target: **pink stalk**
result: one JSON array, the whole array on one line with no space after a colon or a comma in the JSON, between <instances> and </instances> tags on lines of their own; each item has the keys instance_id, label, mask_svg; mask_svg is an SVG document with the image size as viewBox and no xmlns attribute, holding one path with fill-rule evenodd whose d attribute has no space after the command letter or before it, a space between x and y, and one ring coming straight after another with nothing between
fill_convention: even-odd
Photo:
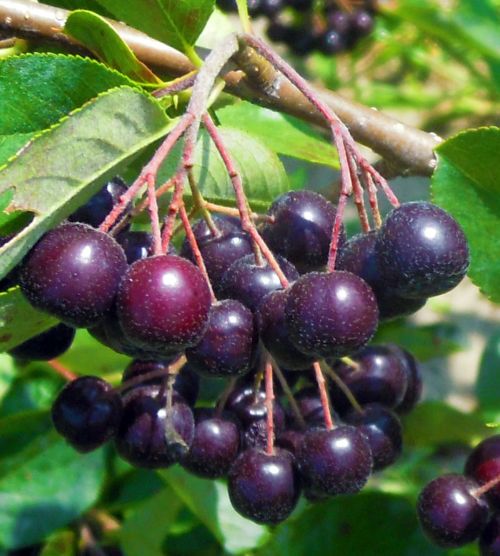
<instances>
[{"instance_id":1,"label":"pink stalk","mask_svg":"<svg viewBox=\"0 0 500 556\"><path fill-rule=\"evenodd\" d=\"M148 209L150 217L151 227L153 238L153 251L154 255L162 255L162 249L161 232L160 228L158 206L154 183L154 182L150 174L148 177Z\"/></svg>"},{"instance_id":2,"label":"pink stalk","mask_svg":"<svg viewBox=\"0 0 500 556\"><path fill-rule=\"evenodd\" d=\"M266 398L265 398L267 418L266 425L267 440L266 449L266 453L271 456L274 452L274 420L273 403L274 399L273 378L273 370L272 363L268 357L265 364L265 390Z\"/></svg>"},{"instance_id":3,"label":"pink stalk","mask_svg":"<svg viewBox=\"0 0 500 556\"><path fill-rule=\"evenodd\" d=\"M217 300L213 290L212 285L207 272L206 267L195 236L192 230L188 215L186 211L183 201L179 210L179 214L190 246L197 265L202 273L209 287L212 303L215 303Z\"/></svg>"},{"instance_id":4,"label":"pink stalk","mask_svg":"<svg viewBox=\"0 0 500 556\"><path fill-rule=\"evenodd\" d=\"M334 427L330 409L328 394L326 389L326 385L325 381L319 362L316 361L313 365L315 373L318 388L323 409L325 426L329 431Z\"/></svg>"}]
</instances>

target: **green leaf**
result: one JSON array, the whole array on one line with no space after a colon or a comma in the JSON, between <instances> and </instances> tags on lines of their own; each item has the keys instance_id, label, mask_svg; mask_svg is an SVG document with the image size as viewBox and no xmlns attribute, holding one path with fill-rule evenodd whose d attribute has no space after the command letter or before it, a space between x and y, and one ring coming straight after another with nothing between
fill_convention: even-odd
<instances>
[{"instance_id":1,"label":"green leaf","mask_svg":"<svg viewBox=\"0 0 500 556\"><path fill-rule=\"evenodd\" d=\"M223 140L242 178L246 194L253 208L264 211L275 198L289 189L288 177L282 163L277 155L256 138L240 130L232 129L218 128ZM230 178L219 154L207 133L202 129L197 145L193 170L194 175L199 187L206 199L223 204L234 204L234 193ZM181 144L172 153L160 170L159 177L160 184L171 177L179 164ZM186 187L186 192L189 197L189 187Z\"/></svg>"},{"instance_id":2,"label":"green leaf","mask_svg":"<svg viewBox=\"0 0 500 556\"><path fill-rule=\"evenodd\" d=\"M0 352L6 351L25 341L31 337L44 331L58 323L57 319L45 313L43 313L33 308L22 294L18 287L9 291L0 293Z\"/></svg>"},{"instance_id":3,"label":"green leaf","mask_svg":"<svg viewBox=\"0 0 500 556\"><path fill-rule=\"evenodd\" d=\"M458 443L471 445L488 435L488 429L481 419L475 414L464 413L440 401L430 401L419 404L412 413L405 418L404 425L404 435L405 445L412 446L439 446Z\"/></svg>"},{"instance_id":4,"label":"green leaf","mask_svg":"<svg viewBox=\"0 0 500 556\"><path fill-rule=\"evenodd\" d=\"M49 127L74 110L106 90L124 85L134 85L128 78L89 58L51 54L26 54L0 60L0 156L0 163L6 159L3 150L11 156L21 145L21 140L25 141L36 133Z\"/></svg>"},{"instance_id":5,"label":"green leaf","mask_svg":"<svg viewBox=\"0 0 500 556\"><path fill-rule=\"evenodd\" d=\"M243 518L233 509L228 496L226 486L216 481L208 481L192 476L179 467L174 467L159 473L176 494L209 530L222 545L227 552L234 554L242 553L265 543L269 537L269 533L266 528L255 524Z\"/></svg>"},{"instance_id":6,"label":"green leaf","mask_svg":"<svg viewBox=\"0 0 500 556\"><path fill-rule=\"evenodd\" d=\"M336 497L327 502L312 505L296 518L291 518L276 528L271 542L258 552L259 556L325 556L325 554L367 556L379 555L390 556L415 556L422 553L428 556L440 556L443 550L432 547L424 538L419 529L413 504L404 498L387 494L366 492L353 496Z\"/></svg>"},{"instance_id":7,"label":"green leaf","mask_svg":"<svg viewBox=\"0 0 500 556\"><path fill-rule=\"evenodd\" d=\"M337 152L330 143L308 125L294 117L285 115L277 112L242 101L230 106L217 110L217 116L224 128L244 129L249 134L260 140L264 145L278 153L315 163L321 164L335 168L339 168Z\"/></svg>"},{"instance_id":8,"label":"green leaf","mask_svg":"<svg viewBox=\"0 0 500 556\"><path fill-rule=\"evenodd\" d=\"M63 530L55 533L49 537L45 545L40 553L40 556L74 556L74 549L77 543L77 540L75 532L70 530Z\"/></svg>"},{"instance_id":9,"label":"green leaf","mask_svg":"<svg viewBox=\"0 0 500 556\"><path fill-rule=\"evenodd\" d=\"M482 355L480 365L478 377L476 383L476 393L480 407L484 415L493 420L500 418L500 406L499 402L500 396L500 331L496 330L489 338Z\"/></svg>"},{"instance_id":10,"label":"green leaf","mask_svg":"<svg viewBox=\"0 0 500 556\"><path fill-rule=\"evenodd\" d=\"M6 395L10 388L16 376L16 372L14 364L14 360L6 354L0 354L0 405L1 405L5 395Z\"/></svg>"},{"instance_id":11,"label":"green leaf","mask_svg":"<svg viewBox=\"0 0 500 556\"><path fill-rule=\"evenodd\" d=\"M90 50L100 59L110 67L115 69L135 81L157 85L163 82L145 65L139 61L135 55L110 24L102 17L92 12L83 10L74 10L67 19L64 28L64 32L80 42Z\"/></svg>"},{"instance_id":12,"label":"green leaf","mask_svg":"<svg viewBox=\"0 0 500 556\"><path fill-rule=\"evenodd\" d=\"M104 454L102 450L84 455L77 453L52 433L47 441L48 445L43 451L26 460L14 470L0 478L0 547L5 548L15 548L36 543L57 529L66 525L79 516L97 500L105 474Z\"/></svg>"},{"instance_id":13,"label":"green leaf","mask_svg":"<svg viewBox=\"0 0 500 556\"><path fill-rule=\"evenodd\" d=\"M153 98L128 87L124 87L104 93L38 137L0 173L0 193L14 186L16 195L8 210L21 210L33 212L35 216L31 224L18 233L15 238L0 249L0 277L12 268L38 239L45 232L66 217L95 193L101 186L105 178L114 175L120 164L125 164L147 146L166 134L169 123L159 104Z\"/></svg>"},{"instance_id":14,"label":"green leaf","mask_svg":"<svg viewBox=\"0 0 500 556\"><path fill-rule=\"evenodd\" d=\"M500 168L498 161L498 152L500 152L500 128L492 127L465 131L440 144L436 151L438 156L438 166L432 178L432 190L434 201L453 215L463 228L468 239L471 253L471 261L469 276L487 297L496 302L500 303L500 259L498 255L500 250Z\"/></svg>"},{"instance_id":15,"label":"green leaf","mask_svg":"<svg viewBox=\"0 0 500 556\"><path fill-rule=\"evenodd\" d=\"M135 507L133 511L126 518L120 531L120 545L127 556L164 556L162 545L183 504L169 486L165 485L162 491L151 497L143 503Z\"/></svg>"},{"instance_id":16,"label":"green leaf","mask_svg":"<svg viewBox=\"0 0 500 556\"><path fill-rule=\"evenodd\" d=\"M444 357L464 349L464 340L461 336L459 327L454 323L441 322L436 324L426 325L417 325L406 320L398 320L381 324L373 340L373 344L393 342L399 345L413 354L418 360L423 361L439 357Z\"/></svg>"},{"instance_id":17,"label":"green leaf","mask_svg":"<svg viewBox=\"0 0 500 556\"><path fill-rule=\"evenodd\" d=\"M98 3L111 13L115 18L143 31L151 36L176 48L189 52L206 24L214 8L215 0L98 0Z\"/></svg>"},{"instance_id":18,"label":"green leaf","mask_svg":"<svg viewBox=\"0 0 500 556\"><path fill-rule=\"evenodd\" d=\"M34 135L31 131L26 133L15 133L8 135L0 135L0 167L4 165L7 161L17 153L22 146L26 144L29 139ZM0 101L1 104L1 98Z\"/></svg>"}]
</instances>

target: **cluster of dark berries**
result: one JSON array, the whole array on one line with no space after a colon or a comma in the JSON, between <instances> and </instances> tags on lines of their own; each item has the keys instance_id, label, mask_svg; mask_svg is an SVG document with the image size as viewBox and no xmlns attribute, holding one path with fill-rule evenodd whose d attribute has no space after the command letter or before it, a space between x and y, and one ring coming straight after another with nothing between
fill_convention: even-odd
<instances>
[{"instance_id":1,"label":"cluster of dark berries","mask_svg":"<svg viewBox=\"0 0 500 556\"><path fill-rule=\"evenodd\" d=\"M464 474L451 474L440 476L429 483L421 492L418 503L418 515L422 528L431 541L444 548L456 548L479 539L480 556L498 556L500 552L500 434L486 439L476 446L467 459L464 469Z\"/></svg>"},{"instance_id":2,"label":"cluster of dark berries","mask_svg":"<svg viewBox=\"0 0 500 556\"><path fill-rule=\"evenodd\" d=\"M376 9L374 0L366 0L359 2L324 0L319 7L313 0L248 0L248 7L250 16L264 16L270 20L267 29L267 36L274 42L285 43L296 55L305 55L315 50L319 51L327 55L331 55L352 49L360 39L369 35L373 31ZM236 0L217 0L217 4L220 9L227 12L237 12Z\"/></svg>"},{"instance_id":3,"label":"cluster of dark berries","mask_svg":"<svg viewBox=\"0 0 500 556\"><path fill-rule=\"evenodd\" d=\"M265 392L254 369L223 394L214 407L195 407L199 386L198 367L187 362L175 373L171 373L172 361L132 361L123 374L122 385L116 389L98 377L81 377L66 385L53 404L52 416L55 427L78 451L85 452L95 449L113 437L118 454L134 466L146 468L165 468L177 462L192 474L210 479L227 477L229 495L235 509L244 516L257 522L273 524L284 520L294 509L301 493L310 501L318 501L337 494L352 494L360 491L373 471L384 469L395 462L402 450L402 429L398 414L409 412L419 399L422 382L416 361L410 354L393 345L364 348L350 363L356 370L339 361L337 372L356 393L362 404L355 409L346 403L334 382L329 386L332 400L340 399L333 429L326 429L320 396L309 380L315 376L310 370L283 372L294 391L295 413L280 389L272 405L275 441L268 451L267 405Z\"/></svg>"},{"instance_id":4,"label":"cluster of dark berries","mask_svg":"<svg viewBox=\"0 0 500 556\"><path fill-rule=\"evenodd\" d=\"M45 234L20 265L18 276L23 295L36 307L61 319L66 336L56 329L15 349L14 356L26 358L43 344L46 360L64 350L71 343L73 327L86 327L100 343L135 359L125 372L123 385L117 389L96 377L82 377L66 385L54 404L53 417L57 430L77 449L88 452L114 437L118 453L133 465L154 468L179 463L194 473L210 478L227 476L231 502L242 515L261 523L276 523L289 516L302 490L309 500L360 491L372 471L391 465L401 451L401 427L397 414L409 411L419 399L422 383L414 358L396 346L367 346L380 320L408 314L423 306L427 297L450 290L463 278L468 266L467 242L457 223L444 211L426 202L404 203L389 214L380 229L348 239L341 228L337 270L326 271L337 208L318 193L297 190L280 196L271 206L260 231L275 259L258 252L237 217L213 216L193 224L194 242L185 241L179 254L153 255L151 234L130 230L123 219L108 234L96 229L116 201L102 211L83 207L67 222ZM212 409L195 408L198 376L230 379L231 387ZM284 379L273 402L272 369ZM332 380L326 388L319 360ZM206 275L192 261L203 258ZM110 196L109 183L98 195Z\"/></svg>"}]
</instances>

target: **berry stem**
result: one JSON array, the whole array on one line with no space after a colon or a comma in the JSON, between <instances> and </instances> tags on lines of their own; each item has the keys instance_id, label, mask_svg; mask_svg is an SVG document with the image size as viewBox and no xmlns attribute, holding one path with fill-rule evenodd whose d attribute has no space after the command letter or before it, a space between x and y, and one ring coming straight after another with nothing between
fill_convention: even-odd
<instances>
[{"instance_id":1,"label":"berry stem","mask_svg":"<svg viewBox=\"0 0 500 556\"><path fill-rule=\"evenodd\" d=\"M206 267L195 236L192 230L188 215L186 211L184 203L182 201L179 211L180 216L185 232L187 238L197 265L202 273L207 283L212 301L214 304L217 300L213 290L212 285L207 272Z\"/></svg>"},{"instance_id":2,"label":"berry stem","mask_svg":"<svg viewBox=\"0 0 500 556\"><path fill-rule=\"evenodd\" d=\"M267 357L265 365L265 396L266 412L266 428L267 436L266 453L271 456L274 452L274 417L273 404L274 400L273 377L273 367L270 359Z\"/></svg>"},{"instance_id":3,"label":"berry stem","mask_svg":"<svg viewBox=\"0 0 500 556\"><path fill-rule=\"evenodd\" d=\"M354 197L354 200L363 232L367 232L370 231L370 225L364 202L364 195L362 186L358 174L354 159L351 157L347 158L350 174Z\"/></svg>"},{"instance_id":4,"label":"berry stem","mask_svg":"<svg viewBox=\"0 0 500 556\"><path fill-rule=\"evenodd\" d=\"M372 177L370 174L363 174L366 181L366 185L368 193L368 197L370 206L374 221L375 227L377 229L381 227L382 223L382 219L378 205L377 190Z\"/></svg>"},{"instance_id":5,"label":"berry stem","mask_svg":"<svg viewBox=\"0 0 500 556\"><path fill-rule=\"evenodd\" d=\"M318 388L323 409L324 419L327 430L332 430L334 426L331 414L329 400L324 377L323 373L319 364L316 360L313 364L314 369Z\"/></svg>"},{"instance_id":6,"label":"berry stem","mask_svg":"<svg viewBox=\"0 0 500 556\"><path fill-rule=\"evenodd\" d=\"M361 414L365 413L364 412L362 407L352 393L350 389L334 370L330 367L325 364L323 369L329 378L331 378L344 394L355 411ZM356 363L356 367L359 368L359 367Z\"/></svg>"},{"instance_id":7,"label":"berry stem","mask_svg":"<svg viewBox=\"0 0 500 556\"><path fill-rule=\"evenodd\" d=\"M328 272L333 272L335 268L336 259L338 250L338 244L341 232L343 219L343 215L344 215L348 197L341 193L339 199L337 206L337 211L335 216L334 225L332 231L332 238L330 244L328 260L327 267Z\"/></svg>"},{"instance_id":8,"label":"berry stem","mask_svg":"<svg viewBox=\"0 0 500 556\"><path fill-rule=\"evenodd\" d=\"M207 204L197 184L191 169L188 173L188 179L190 187L192 193L193 203L196 209L201 212L201 214L207 225L213 237L220 237L221 233L217 227L207 207Z\"/></svg>"},{"instance_id":9,"label":"berry stem","mask_svg":"<svg viewBox=\"0 0 500 556\"><path fill-rule=\"evenodd\" d=\"M192 87L196 79L197 75L197 70L194 70L182 76L167 83L166 86L153 92L152 95L158 98L175 94L186 90Z\"/></svg>"},{"instance_id":10,"label":"berry stem","mask_svg":"<svg viewBox=\"0 0 500 556\"><path fill-rule=\"evenodd\" d=\"M297 423L302 430L306 430L306 424L304 419L301 413L298 405L287 381L283 373L277 364L273 360L273 366L274 372L288 400L295 419Z\"/></svg>"},{"instance_id":11,"label":"berry stem","mask_svg":"<svg viewBox=\"0 0 500 556\"><path fill-rule=\"evenodd\" d=\"M78 376L65 366L56 359L51 360L46 363L59 375L65 380L69 382L75 380Z\"/></svg>"},{"instance_id":12,"label":"berry stem","mask_svg":"<svg viewBox=\"0 0 500 556\"><path fill-rule=\"evenodd\" d=\"M235 208L217 204L211 202L205 201L205 208L209 211L227 215L228 216L232 216L239 217L239 209ZM260 221L272 223L276 220L274 217L270 215L252 212L250 216L255 221Z\"/></svg>"},{"instance_id":13,"label":"berry stem","mask_svg":"<svg viewBox=\"0 0 500 556\"><path fill-rule=\"evenodd\" d=\"M243 229L248 233L255 247L256 259L258 264L258 254L260 250L265 258L270 267L276 272L282 286L286 288L289 284L288 280L281 269L273 254L257 230L251 218L247 200L240 175L236 169L232 160L212 119L207 112L203 117L203 122L221 157L230 177L235 192L236 202Z\"/></svg>"},{"instance_id":14,"label":"berry stem","mask_svg":"<svg viewBox=\"0 0 500 556\"><path fill-rule=\"evenodd\" d=\"M154 255L162 255L162 245L158 206L155 189L155 185L151 175L149 175L147 182L147 192L148 208L150 219L153 238L153 251Z\"/></svg>"},{"instance_id":15,"label":"berry stem","mask_svg":"<svg viewBox=\"0 0 500 556\"><path fill-rule=\"evenodd\" d=\"M473 490L471 494L475 497L478 498L485 494L490 490L500 484L500 474L486 483L482 485L476 489Z\"/></svg>"},{"instance_id":16,"label":"berry stem","mask_svg":"<svg viewBox=\"0 0 500 556\"><path fill-rule=\"evenodd\" d=\"M164 225L162 235L162 249L163 253L167 253L168 249L174 230L175 220L180 207L182 203L182 197L184 186L184 180L177 174L173 179L175 184L174 191L164 222Z\"/></svg>"}]
</instances>

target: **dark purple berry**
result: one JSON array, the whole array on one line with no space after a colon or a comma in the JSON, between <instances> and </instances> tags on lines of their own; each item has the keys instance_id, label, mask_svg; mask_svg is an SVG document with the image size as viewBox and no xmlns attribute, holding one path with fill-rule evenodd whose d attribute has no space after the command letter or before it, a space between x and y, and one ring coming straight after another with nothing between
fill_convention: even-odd
<instances>
[{"instance_id":1,"label":"dark purple berry","mask_svg":"<svg viewBox=\"0 0 500 556\"><path fill-rule=\"evenodd\" d=\"M269 39L274 42L286 42L289 32L289 27L278 21L271 21L268 27L266 32Z\"/></svg>"},{"instance_id":2,"label":"dark purple berry","mask_svg":"<svg viewBox=\"0 0 500 556\"><path fill-rule=\"evenodd\" d=\"M177 352L194 345L200 340L207 326L211 299L209 288L200 270L190 262L178 256L168 255L152 257L140 260L131 265L123 278L117 295L117 311L120 324L127 337L136 344L146 348L170 353Z\"/></svg>"},{"instance_id":3,"label":"dark purple berry","mask_svg":"<svg viewBox=\"0 0 500 556\"><path fill-rule=\"evenodd\" d=\"M227 409L233 412L243 424L245 428L257 421L265 421L267 416L267 409L265 401L265 392L261 389L255 392L253 382L240 384L235 388L229 397L226 404ZM277 431L283 430L285 423L285 413L279 401L275 399L273 403L274 426Z\"/></svg>"},{"instance_id":4,"label":"dark purple berry","mask_svg":"<svg viewBox=\"0 0 500 556\"><path fill-rule=\"evenodd\" d=\"M243 232L241 225L241 221L236 217L221 215L212 215L212 220L217 229L217 233L215 236L214 234L204 219L197 220L192 226L192 230L198 244L202 243L215 237L220 237L225 236L231 233L239 233ZM185 238L181 251L181 255L189 257L191 253L191 249L188 241Z\"/></svg>"},{"instance_id":5,"label":"dark purple berry","mask_svg":"<svg viewBox=\"0 0 500 556\"><path fill-rule=\"evenodd\" d=\"M67 326L63 324L59 324L38 335L33 337L12 349L8 353L17 359L26 360L40 360L47 361L58 357L68 350L72 343L75 335L75 329Z\"/></svg>"},{"instance_id":6,"label":"dark purple berry","mask_svg":"<svg viewBox=\"0 0 500 556\"><path fill-rule=\"evenodd\" d=\"M269 18L273 18L282 11L285 5L285 0L261 0L260 13L265 16Z\"/></svg>"},{"instance_id":7,"label":"dark purple berry","mask_svg":"<svg viewBox=\"0 0 500 556\"><path fill-rule=\"evenodd\" d=\"M244 450L236 460L231 467L228 479L228 491L231 502L236 511L245 517L258 523L269 524L276 524L286 519L296 506L300 493L300 485L294 465L293 456L288 452L278 449L271 455L255 448Z\"/></svg>"},{"instance_id":8,"label":"dark purple berry","mask_svg":"<svg viewBox=\"0 0 500 556\"><path fill-rule=\"evenodd\" d=\"M124 231L117 235L116 239L123 249L129 265L138 260L143 259L152 255L152 247L153 239L150 233L142 231Z\"/></svg>"},{"instance_id":9,"label":"dark purple berry","mask_svg":"<svg viewBox=\"0 0 500 556\"><path fill-rule=\"evenodd\" d=\"M276 441L276 445L281 448L286 450L296 457L301 443L303 439L304 432L299 430L293 429L287 429L278 434Z\"/></svg>"},{"instance_id":10,"label":"dark purple berry","mask_svg":"<svg viewBox=\"0 0 500 556\"><path fill-rule=\"evenodd\" d=\"M110 439L116 432L121 417L122 409L121 398L111 385L98 377L84 376L76 379L66 385L58 395L52 407L52 420L57 431L77 450L81 452L86 452L96 449Z\"/></svg>"},{"instance_id":11,"label":"dark purple berry","mask_svg":"<svg viewBox=\"0 0 500 556\"><path fill-rule=\"evenodd\" d=\"M314 361L314 357L306 355L297 349L290 339L285 314L285 309L288 297L289 289L285 290L278 290L270 293L265 296L256 313L260 337L264 345L272 355L278 365L289 370L300 370L308 368Z\"/></svg>"},{"instance_id":12,"label":"dark purple berry","mask_svg":"<svg viewBox=\"0 0 500 556\"><path fill-rule=\"evenodd\" d=\"M212 305L209 315L208 326L201 339L197 345L186 350L186 356L191 367L203 376L212 377L232 377L245 374L250 370L255 359L258 337L252 312L239 301L231 300L223 300Z\"/></svg>"},{"instance_id":13,"label":"dark purple berry","mask_svg":"<svg viewBox=\"0 0 500 556\"><path fill-rule=\"evenodd\" d=\"M367 438L369 442L373 459L373 470L375 471L383 469L393 464L399 457L402 451L402 426L400 421L396 414L390 410L378 404L370 404L362 408L363 412L361 413L353 409L348 412L344 417L344 421L349 424L357 427Z\"/></svg>"},{"instance_id":14,"label":"dark purple berry","mask_svg":"<svg viewBox=\"0 0 500 556\"><path fill-rule=\"evenodd\" d=\"M386 346L390 349L399 357L407 376L407 388L403 399L394 410L400 414L406 414L413 410L413 409L420 400L422 394L423 380L420 368L416 359L407 351L393 344L389 344Z\"/></svg>"},{"instance_id":15,"label":"dark purple berry","mask_svg":"<svg viewBox=\"0 0 500 556\"><path fill-rule=\"evenodd\" d=\"M402 205L391 212L384 222L377 238L377 250L379 254L382 274L388 285L403 297L411 297L420 298L438 295L447 292L456 286L466 274L469 263L469 251L466 237L457 222L444 210L428 202L411 202Z\"/></svg>"},{"instance_id":16,"label":"dark purple berry","mask_svg":"<svg viewBox=\"0 0 500 556\"><path fill-rule=\"evenodd\" d=\"M464 471L466 475L471 477L481 485L483 485L500 477L500 433L486 439L479 443L470 454L466 462ZM488 490L485 496L495 509L500 511L500 482Z\"/></svg>"},{"instance_id":17,"label":"dark purple berry","mask_svg":"<svg viewBox=\"0 0 500 556\"><path fill-rule=\"evenodd\" d=\"M332 11L328 11L327 16L328 27L335 31L341 35L347 33L351 26L351 18L349 14L343 11L342 11L336 9Z\"/></svg>"},{"instance_id":18,"label":"dark purple berry","mask_svg":"<svg viewBox=\"0 0 500 556\"><path fill-rule=\"evenodd\" d=\"M491 519L481 535L479 540L480 556L500 556L500 514L496 514Z\"/></svg>"},{"instance_id":19,"label":"dark purple berry","mask_svg":"<svg viewBox=\"0 0 500 556\"><path fill-rule=\"evenodd\" d=\"M116 437L116 447L119 455L128 462L138 467L153 468L167 467L181 460L187 453L194 437L194 420L192 412L187 404L180 402L174 402L170 409L166 409L166 395L150 395L147 387L142 390L142 395L133 396L125 402L123 416Z\"/></svg>"},{"instance_id":20,"label":"dark purple berry","mask_svg":"<svg viewBox=\"0 0 500 556\"><path fill-rule=\"evenodd\" d=\"M300 471L308 486L314 491L328 495L347 494L353 494L359 492L367 482L372 469L372 458L370 446L368 440L357 428L345 425L330 430L318 429L311 429L305 433L297 458Z\"/></svg>"},{"instance_id":21,"label":"dark purple berry","mask_svg":"<svg viewBox=\"0 0 500 556\"><path fill-rule=\"evenodd\" d=\"M317 387L307 387L298 391L294 396L301 414L306 421L314 414L316 416L316 412L321 413L321 419L323 419L323 408L320 396Z\"/></svg>"},{"instance_id":22,"label":"dark purple berry","mask_svg":"<svg viewBox=\"0 0 500 556\"><path fill-rule=\"evenodd\" d=\"M195 427L194 438L189 451L182 461L182 466L189 471L202 477L213 479L223 477L227 474L231 465L238 455L241 435L240 426L230 413L224 413L220 416L216 415L214 410L204 409L196 409L195 414Z\"/></svg>"},{"instance_id":23,"label":"dark purple berry","mask_svg":"<svg viewBox=\"0 0 500 556\"><path fill-rule=\"evenodd\" d=\"M343 37L341 33L334 29L328 29L321 35L318 41L318 49L323 53L327 55L337 54L345 49L345 42Z\"/></svg>"},{"instance_id":24,"label":"dark purple berry","mask_svg":"<svg viewBox=\"0 0 500 556\"><path fill-rule=\"evenodd\" d=\"M372 15L368 12L364 10L358 10L352 14L351 19L351 27L352 31L356 36L361 37L365 36L370 34L373 29L374 25L374 20Z\"/></svg>"},{"instance_id":25,"label":"dark purple berry","mask_svg":"<svg viewBox=\"0 0 500 556\"><path fill-rule=\"evenodd\" d=\"M321 195L312 191L303 190L289 192L282 195L275 200L268 211L269 216L274 217L274 222L266 224L262 231L262 235L269 246L274 252L281 255L293 264L302 272L319 269L327 263L329 248L336 211L336 207ZM345 233L342 227L340 239L340 246L345 240Z\"/></svg>"},{"instance_id":26,"label":"dark purple berry","mask_svg":"<svg viewBox=\"0 0 500 556\"><path fill-rule=\"evenodd\" d=\"M118 203L121 197L127 190L127 185L120 177L116 176L102 187L102 189L97 193L86 203L68 217L68 221L75 222L84 223L96 228L104 221L106 217Z\"/></svg>"},{"instance_id":27,"label":"dark purple berry","mask_svg":"<svg viewBox=\"0 0 500 556\"><path fill-rule=\"evenodd\" d=\"M122 385L126 382L151 373L155 373L154 377L147 378L139 383L131 386L131 388L153 385L159 385L166 380L168 373L168 367L180 356L176 355L167 360L158 360L156 361L135 359L128 365L123 374L122 379ZM182 400L193 406L196 402L199 390L199 376L192 370L188 364L184 364L175 377L173 387L174 393L178 394ZM125 393L128 389L121 389Z\"/></svg>"},{"instance_id":28,"label":"dark purple berry","mask_svg":"<svg viewBox=\"0 0 500 556\"><path fill-rule=\"evenodd\" d=\"M46 233L25 258L20 271L20 283L22 291L32 305L61 319L64 323L77 327L87 327L96 325L111 307L121 279L127 267L126 259L122 249L113 238L85 224L71 223L62 225Z\"/></svg>"},{"instance_id":29,"label":"dark purple berry","mask_svg":"<svg viewBox=\"0 0 500 556\"><path fill-rule=\"evenodd\" d=\"M220 291L220 296L227 298L236 299L248 307L253 311L255 311L265 295L272 291L283 289L278 276L274 271L266 262L261 265L256 264L255 259L253 255L248 255L234 262L225 273L222 280ZM276 259L281 269L287 278L291 281L297 279L299 275L293 265L281 257L277 256Z\"/></svg>"},{"instance_id":30,"label":"dark purple berry","mask_svg":"<svg viewBox=\"0 0 500 556\"><path fill-rule=\"evenodd\" d=\"M301 11L308 11L312 8L314 0L287 0L288 5L296 10Z\"/></svg>"},{"instance_id":31,"label":"dark purple berry","mask_svg":"<svg viewBox=\"0 0 500 556\"><path fill-rule=\"evenodd\" d=\"M217 4L218 8L225 12L235 12L237 11L237 7L236 0L217 0Z\"/></svg>"},{"instance_id":32,"label":"dark purple berry","mask_svg":"<svg viewBox=\"0 0 500 556\"><path fill-rule=\"evenodd\" d=\"M426 299L410 299L401 297L387 285L382 275L377 248L377 231L372 231L367 233L358 234L349 239L339 250L336 266L337 270L344 270L357 275L367 282L374 292L379 310L379 319L386 320L406 316L413 313L425 305Z\"/></svg>"},{"instance_id":33,"label":"dark purple berry","mask_svg":"<svg viewBox=\"0 0 500 556\"><path fill-rule=\"evenodd\" d=\"M365 347L353 357L354 365L342 362L334 366L339 376L349 388L356 399L360 404L379 403L390 408L395 408L401 403L406 393L408 382L406 370L399 356L389 347L382 345ZM349 402L337 385L333 384L331 390L333 404L339 411L349 406Z\"/></svg>"},{"instance_id":34,"label":"dark purple berry","mask_svg":"<svg viewBox=\"0 0 500 556\"><path fill-rule=\"evenodd\" d=\"M337 271L330 273L315 272L304 275L291 286L285 312L289 334L296 347L305 353L317 357L344 356L360 348L370 340L376 329L378 322L378 310L374 294L368 285L360 278L348 272Z\"/></svg>"},{"instance_id":35,"label":"dark purple berry","mask_svg":"<svg viewBox=\"0 0 500 556\"><path fill-rule=\"evenodd\" d=\"M450 474L438 477L429 483L420 494L417 507L418 517L423 530L430 540L439 546L446 548L456 548L474 541L480 534L487 522L488 516L488 504L481 498L475 496L474 492L478 485L473 480L458 474Z\"/></svg>"}]
</instances>

